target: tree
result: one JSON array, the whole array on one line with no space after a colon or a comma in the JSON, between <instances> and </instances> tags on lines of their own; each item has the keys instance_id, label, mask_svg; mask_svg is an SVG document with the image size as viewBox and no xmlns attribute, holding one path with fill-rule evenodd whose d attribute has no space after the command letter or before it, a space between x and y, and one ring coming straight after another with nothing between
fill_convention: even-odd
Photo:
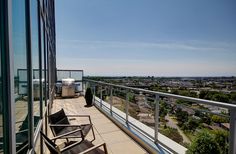
<instances>
[{"instance_id":1,"label":"tree","mask_svg":"<svg viewBox=\"0 0 236 154\"><path fill-rule=\"evenodd\" d=\"M186 122L187 122L188 118L188 113L186 111L182 111L182 109L178 108L176 111L176 115L179 127L180 126L184 125L182 124Z\"/></svg>"},{"instance_id":2,"label":"tree","mask_svg":"<svg viewBox=\"0 0 236 154\"><path fill-rule=\"evenodd\" d=\"M214 135L213 135L206 131L203 131L199 133L190 146L187 152L187 154L221 154L221 151L219 145L218 145L216 140L215 139Z\"/></svg>"},{"instance_id":3,"label":"tree","mask_svg":"<svg viewBox=\"0 0 236 154\"><path fill-rule=\"evenodd\" d=\"M165 117L166 116L168 112L167 108L167 104L163 101L161 99L160 104L160 111L159 109L160 113L159 115L161 116L159 117Z\"/></svg>"},{"instance_id":4,"label":"tree","mask_svg":"<svg viewBox=\"0 0 236 154\"><path fill-rule=\"evenodd\" d=\"M196 110L194 115L199 117L202 118L205 116L204 113L198 110Z\"/></svg>"},{"instance_id":5,"label":"tree","mask_svg":"<svg viewBox=\"0 0 236 154\"><path fill-rule=\"evenodd\" d=\"M211 119L207 113L202 119L201 119L203 123L205 123L209 125L211 124Z\"/></svg>"},{"instance_id":6,"label":"tree","mask_svg":"<svg viewBox=\"0 0 236 154\"><path fill-rule=\"evenodd\" d=\"M212 119L213 122L218 123L224 123L229 122L229 119L226 118L221 116L215 115L213 115L211 119Z\"/></svg>"},{"instance_id":7,"label":"tree","mask_svg":"<svg viewBox=\"0 0 236 154\"><path fill-rule=\"evenodd\" d=\"M198 110L196 110L194 115L198 117L200 117L200 123L205 123L209 125L210 123L211 125L211 116L210 118L209 114L202 112Z\"/></svg>"},{"instance_id":8,"label":"tree","mask_svg":"<svg viewBox=\"0 0 236 154\"><path fill-rule=\"evenodd\" d=\"M177 129L168 127L166 125L166 129L162 130L161 133L171 139L178 143L183 143L183 138L179 133Z\"/></svg>"},{"instance_id":9,"label":"tree","mask_svg":"<svg viewBox=\"0 0 236 154\"><path fill-rule=\"evenodd\" d=\"M190 91L189 96L190 97L198 98L197 97L197 93L192 91Z\"/></svg>"},{"instance_id":10,"label":"tree","mask_svg":"<svg viewBox=\"0 0 236 154\"><path fill-rule=\"evenodd\" d=\"M208 93L207 91L203 90L204 91L200 91L199 98L204 99L205 99Z\"/></svg>"},{"instance_id":11,"label":"tree","mask_svg":"<svg viewBox=\"0 0 236 154\"><path fill-rule=\"evenodd\" d=\"M132 93L128 93L128 101L131 102L135 102L135 95Z\"/></svg>"},{"instance_id":12,"label":"tree","mask_svg":"<svg viewBox=\"0 0 236 154\"><path fill-rule=\"evenodd\" d=\"M200 122L199 121L199 120L192 118L191 118L187 121L189 122L184 123L182 127L183 130L194 131L195 131L197 127L198 127Z\"/></svg>"},{"instance_id":13,"label":"tree","mask_svg":"<svg viewBox=\"0 0 236 154\"><path fill-rule=\"evenodd\" d=\"M213 100L213 96L216 94L218 94L218 92L214 91L207 91L207 95L203 98L209 100Z\"/></svg>"},{"instance_id":14,"label":"tree","mask_svg":"<svg viewBox=\"0 0 236 154\"><path fill-rule=\"evenodd\" d=\"M226 102L227 104L230 100L230 95L228 94L229 95L222 93L224 92L210 91L200 91L199 98L204 99L217 101L222 102Z\"/></svg>"},{"instance_id":15,"label":"tree","mask_svg":"<svg viewBox=\"0 0 236 154\"><path fill-rule=\"evenodd\" d=\"M217 93L219 94L214 94L212 98L212 100L221 102L225 102L228 103L230 99L229 96L223 93Z\"/></svg>"},{"instance_id":16,"label":"tree","mask_svg":"<svg viewBox=\"0 0 236 154\"><path fill-rule=\"evenodd\" d=\"M228 141L229 133L228 131L222 130L213 130L212 133L213 133L215 137L215 141L217 142L220 147L220 148L222 151L222 153L228 153L229 147Z\"/></svg>"},{"instance_id":17,"label":"tree","mask_svg":"<svg viewBox=\"0 0 236 154\"><path fill-rule=\"evenodd\" d=\"M230 93L231 97L231 101L234 102L232 101L236 102L236 92L232 92Z\"/></svg>"},{"instance_id":18,"label":"tree","mask_svg":"<svg viewBox=\"0 0 236 154\"><path fill-rule=\"evenodd\" d=\"M173 89L172 91L172 95L173 94L179 95L179 91L177 89Z\"/></svg>"},{"instance_id":19,"label":"tree","mask_svg":"<svg viewBox=\"0 0 236 154\"><path fill-rule=\"evenodd\" d=\"M179 99L177 100L176 101L177 104L182 104L187 106L192 105L192 102L187 101Z\"/></svg>"}]
</instances>

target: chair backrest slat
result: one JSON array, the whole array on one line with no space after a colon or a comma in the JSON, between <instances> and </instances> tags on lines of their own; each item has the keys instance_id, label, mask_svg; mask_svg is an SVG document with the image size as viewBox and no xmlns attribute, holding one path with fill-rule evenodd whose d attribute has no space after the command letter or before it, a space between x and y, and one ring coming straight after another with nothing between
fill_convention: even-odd
<instances>
[{"instance_id":1,"label":"chair backrest slat","mask_svg":"<svg viewBox=\"0 0 236 154\"><path fill-rule=\"evenodd\" d=\"M59 111L52 114L48 116L49 122L52 124L56 124L60 121L65 118L68 120L64 122L68 124L69 124L69 121L63 109L62 109L60 110Z\"/></svg>"},{"instance_id":2,"label":"chair backrest slat","mask_svg":"<svg viewBox=\"0 0 236 154\"><path fill-rule=\"evenodd\" d=\"M48 116L48 117L50 124L70 124L69 121L69 120L66 115L63 109L59 110L59 111ZM66 127L61 127L61 126L59 127L51 127L52 131L54 134L55 135L56 135L61 132L61 130L65 128Z\"/></svg>"}]
</instances>

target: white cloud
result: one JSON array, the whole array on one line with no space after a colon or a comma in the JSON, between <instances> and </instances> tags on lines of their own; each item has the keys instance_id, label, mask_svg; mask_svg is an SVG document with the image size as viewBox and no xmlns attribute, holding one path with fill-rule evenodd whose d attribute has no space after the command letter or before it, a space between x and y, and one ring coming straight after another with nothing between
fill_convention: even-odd
<instances>
[{"instance_id":1,"label":"white cloud","mask_svg":"<svg viewBox=\"0 0 236 154\"><path fill-rule=\"evenodd\" d=\"M178 61L157 61L135 60L126 60L118 59L120 60L98 59L82 59L76 58L70 59L65 58L61 59L58 59L60 62L58 66L59 69L82 69L85 71L85 75L139 75L144 76L148 75L161 76L208 76L227 75L225 76L232 75L236 75L236 66L234 65L228 66L228 64L214 62L194 61L176 62Z\"/></svg>"},{"instance_id":2,"label":"white cloud","mask_svg":"<svg viewBox=\"0 0 236 154\"><path fill-rule=\"evenodd\" d=\"M236 75L236 61L234 60L236 57L236 45L234 44L222 42L222 43L192 41L184 42L158 42L154 43L138 42L101 41L92 41L70 40L58 40L57 55L57 67L63 69L83 69L87 75L144 75L167 76L200 76L223 75Z\"/></svg>"},{"instance_id":3,"label":"white cloud","mask_svg":"<svg viewBox=\"0 0 236 154\"><path fill-rule=\"evenodd\" d=\"M112 41L92 41L72 40L58 40L57 44L61 47L80 48L96 48L94 49L103 48L146 48L148 49L153 48L158 50L163 49L173 50L178 51L184 50L193 51L227 51L231 49L235 49L236 47L235 43L217 42L204 42L194 41L178 42L174 41L170 42L130 42Z\"/></svg>"}]
</instances>

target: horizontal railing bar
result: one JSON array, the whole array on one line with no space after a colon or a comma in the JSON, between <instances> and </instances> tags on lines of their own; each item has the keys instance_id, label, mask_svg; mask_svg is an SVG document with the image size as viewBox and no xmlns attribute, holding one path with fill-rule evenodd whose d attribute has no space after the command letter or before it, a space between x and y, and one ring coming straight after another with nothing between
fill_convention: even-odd
<instances>
[{"instance_id":1,"label":"horizontal railing bar","mask_svg":"<svg viewBox=\"0 0 236 154\"><path fill-rule=\"evenodd\" d=\"M115 87L127 89L137 91L139 91L155 95L158 95L164 97L169 97L184 100L192 102L199 104L204 104L216 106L225 108L230 109L236 109L236 104L225 103L221 102L214 101L201 99L178 95L166 93L154 91L138 88L129 87L121 85L111 84L112 83L107 83L100 81L96 81L88 79L84 79L84 81L86 81L96 83L102 85L112 86Z\"/></svg>"},{"instance_id":2,"label":"horizontal railing bar","mask_svg":"<svg viewBox=\"0 0 236 154\"><path fill-rule=\"evenodd\" d=\"M79 72L83 72L83 70L71 70L61 69L57 69L57 71L63 71L67 72L72 71Z\"/></svg>"}]
</instances>

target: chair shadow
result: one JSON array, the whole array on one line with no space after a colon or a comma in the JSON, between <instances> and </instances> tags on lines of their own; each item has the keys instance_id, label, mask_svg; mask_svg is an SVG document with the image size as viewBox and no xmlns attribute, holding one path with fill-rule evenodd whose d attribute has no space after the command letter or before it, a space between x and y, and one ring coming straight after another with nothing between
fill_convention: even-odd
<instances>
[{"instance_id":1,"label":"chair shadow","mask_svg":"<svg viewBox=\"0 0 236 154\"><path fill-rule=\"evenodd\" d=\"M90 142L91 141L86 140L82 141L79 145L80 146L76 146L72 148L70 152L76 152L80 151L81 152L86 150L95 146L95 145ZM89 154L104 154L105 152L99 148L95 149L94 150L89 152ZM69 145L74 143L77 141L71 141L69 144Z\"/></svg>"},{"instance_id":2,"label":"chair shadow","mask_svg":"<svg viewBox=\"0 0 236 154\"><path fill-rule=\"evenodd\" d=\"M88 108L94 106L92 105L84 105L84 107Z\"/></svg>"}]
</instances>

